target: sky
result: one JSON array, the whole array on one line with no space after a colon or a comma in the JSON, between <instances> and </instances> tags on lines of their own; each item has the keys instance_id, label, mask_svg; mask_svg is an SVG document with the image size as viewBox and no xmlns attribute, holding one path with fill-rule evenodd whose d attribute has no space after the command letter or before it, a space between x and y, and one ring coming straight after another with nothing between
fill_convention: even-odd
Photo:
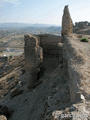
<instances>
[{"instance_id":1,"label":"sky","mask_svg":"<svg viewBox=\"0 0 90 120\"><path fill-rule=\"evenodd\" d=\"M39 24L46 24L61 25L62 18L64 6L67 5L69 5L69 8L72 19L74 23L80 21L90 21L90 0L0 0L0 23L6 23L11 22L18 23L22 23Z\"/></svg>"}]
</instances>

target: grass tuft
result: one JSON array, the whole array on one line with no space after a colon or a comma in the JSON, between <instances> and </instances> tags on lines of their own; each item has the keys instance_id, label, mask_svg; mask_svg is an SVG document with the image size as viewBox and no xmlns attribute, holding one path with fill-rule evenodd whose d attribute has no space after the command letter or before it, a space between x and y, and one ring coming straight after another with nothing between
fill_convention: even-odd
<instances>
[{"instance_id":1,"label":"grass tuft","mask_svg":"<svg viewBox=\"0 0 90 120\"><path fill-rule=\"evenodd\" d=\"M84 42L88 42L90 41L86 38L81 38L81 40L79 41Z\"/></svg>"}]
</instances>

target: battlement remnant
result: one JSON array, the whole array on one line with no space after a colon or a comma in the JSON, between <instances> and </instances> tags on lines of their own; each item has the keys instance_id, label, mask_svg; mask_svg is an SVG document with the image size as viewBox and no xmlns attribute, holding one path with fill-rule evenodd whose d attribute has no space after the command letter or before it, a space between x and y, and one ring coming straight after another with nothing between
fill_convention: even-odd
<instances>
[{"instance_id":1,"label":"battlement remnant","mask_svg":"<svg viewBox=\"0 0 90 120\"><path fill-rule=\"evenodd\" d=\"M28 88L32 88L38 81L37 82L38 78L38 75L40 71L40 67L43 60L43 51L41 47L39 45L39 38L36 36L30 35L26 35L24 36L25 44L24 50L25 58L25 64L26 62L25 66L27 74L28 80Z\"/></svg>"},{"instance_id":2,"label":"battlement remnant","mask_svg":"<svg viewBox=\"0 0 90 120\"><path fill-rule=\"evenodd\" d=\"M62 19L62 35L69 35L73 33L73 23L69 12L68 5L66 7L65 5L64 12Z\"/></svg>"}]
</instances>

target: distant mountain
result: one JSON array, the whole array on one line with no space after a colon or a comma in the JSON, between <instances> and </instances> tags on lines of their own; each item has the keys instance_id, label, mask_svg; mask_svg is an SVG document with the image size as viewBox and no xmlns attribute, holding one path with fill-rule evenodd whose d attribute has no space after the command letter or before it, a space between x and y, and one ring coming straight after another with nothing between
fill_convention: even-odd
<instances>
[{"instance_id":1,"label":"distant mountain","mask_svg":"<svg viewBox=\"0 0 90 120\"><path fill-rule=\"evenodd\" d=\"M45 34L43 33L48 34L59 34L60 36L61 31L61 27L53 26L45 27L41 27L37 26L39 27L26 27L22 29L21 30L21 31L25 31L27 33L40 34Z\"/></svg>"},{"instance_id":2,"label":"distant mountain","mask_svg":"<svg viewBox=\"0 0 90 120\"><path fill-rule=\"evenodd\" d=\"M0 23L0 28L19 28L29 26L29 24L19 23Z\"/></svg>"},{"instance_id":3,"label":"distant mountain","mask_svg":"<svg viewBox=\"0 0 90 120\"><path fill-rule=\"evenodd\" d=\"M0 23L0 28L18 28L31 27L49 27L54 25L44 24L34 24L22 23ZM56 27L55 24L54 26Z\"/></svg>"},{"instance_id":4,"label":"distant mountain","mask_svg":"<svg viewBox=\"0 0 90 120\"><path fill-rule=\"evenodd\" d=\"M55 26L50 26L52 27L48 27L47 31L50 32L48 31L53 31L54 32L59 31L60 32L61 31L61 27Z\"/></svg>"},{"instance_id":5,"label":"distant mountain","mask_svg":"<svg viewBox=\"0 0 90 120\"><path fill-rule=\"evenodd\" d=\"M61 27L53 25L43 24L32 24L18 23L0 23L0 32L1 30L3 34L4 31L6 31L10 33L20 33L18 34L22 33L27 34L25 33L38 34L45 34L43 33L48 34L59 34L60 36L61 28Z\"/></svg>"}]
</instances>

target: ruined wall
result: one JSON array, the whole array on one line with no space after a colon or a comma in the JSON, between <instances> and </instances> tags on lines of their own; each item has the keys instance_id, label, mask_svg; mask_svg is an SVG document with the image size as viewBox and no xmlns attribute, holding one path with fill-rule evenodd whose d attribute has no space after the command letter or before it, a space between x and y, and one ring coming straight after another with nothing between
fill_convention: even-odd
<instances>
[{"instance_id":1,"label":"ruined wall","mask_svg":"<svg viewBox=\"0 0 90 120\"><path fill-rule=\"evenodd\" d=\"M89 76L90 69L89 58L88 49L90 48L88 42L86 47L85 44L80 42L80 38L77 37L77 35L73 35L72 37L64 36L63 38L64 42L63 55L63 64L66 71L65 71L68 75L68 83L70 88L71 100L72 102L77 101L81 99L81 94L83 94L87 100L88 99L89 99L90 92L90 88L89 84L90 80L89 81L90 77L90 74Z\"/></svg>"},{"instance_id":2,"label":"ruined wall","mask_svg":"<svg viewBox=\"0 0 90 120\"><path fill-rule=\"evenodd\" d=\"M43 49L43 57L44 55L43 62L43 66L45 70L49 72L53 70L57 67L58 67L59 64L62 63L62 44L60 44L61 42L61 37L56 35L44 34L43 35L39 35L40 39L40 45Z\"/></svg>"},{"instance_id":3,"label":"ruined wall","mask_svg":"<svg viewBox=\"0 0 90 120\"><path fill-rule=\"evenodd\" d=\"M25 52L25 64L26 62L25 66L27 75L26 75L28 78L29 83L29 87L32 87L35 83L36 81L37 83L38 74L43 71L40 71L41 68L47 69L47 71L51 71L52 69L52 64L53 66L53 67L58 65L62 60L62 46L59 45L61 44L59 44L61 40L60 36L58 36L45 34L43 35L36 35L38 36L32 35L25 35L24 39L25 41L24 54Z\"/></svg>"},{"instance_id":4,"label":"ruined wall","mask_svg":"<svg viewBox=\"0 0 90 120\"><path fill-rule=\"evenodd\" d=\"M86 21L84 22L76 22L74 26L73 32L79 34L83 34L90 35L90 23Z\"/></svg>"},{"instance_id":5,"label":"ruined wall","mask_svg":"<svg viewBox=\"0 0 90 120\"><path fill-rule=\"evenodd\" d=\"M70 90L71 98L71 102L80 100L81 96L81 94L85 95L86 97L89 96L90 92L89 85L88 86L90 77L89 72L90 70L88 66L89 66L89 61L88 63L89 59L88 61L89 55L88 56L87 52L88 54L90 47L88 43L86 47L85 44L81 43L80 40L80 39L77 34L72 34L73 32L73 26L71 18L69 13L68 6L65 6L64 11L62 22L62 33L63 49L63 63L65 75L68 77L68 82Z\"/></svg>"},{"instance_id":6,"label":"ruined wall","mask_svg":"<svg viewBox=\"0 0 90 120\"><path fill-rule=\"evenodd\" d=\"M71 98L71 101L75 101L77 99L75 98L80 99L79 90L78 83L79 81L78 72L75 71L74 65L75 65L77 61L74 60L76 60L75 56L76 58L75 50L73 49L71 44L69 40L73 40L72 36L73 36L72 32L73 34L73 26L72 19L71 19L69 11L68 6L65 6L62 20L62 33L63 49L63 62L64 70L63 68L65 76L66 77L68 78L68 81L67 81L69 85Z\"/></svg>"},{"instance_id":7,"label":"ruined wall","mask_svg":"<svg viewBox=\"0 0 90 120\"><path fill-rule=\"evenodd\" d=\"M73 38L67 37L64 36L63 38L64 42L63 49L63 64L65 71L64 69L65 74L68 78L68 83L70 90L71 101L73 102L77 100L77 101L80 100L80 91L79 86L80 88L79 84L80 80L80 74L79 74L77 70L76 72L77 63L80 58L79 57L75 51L75 50L72 46L72 45L69 40Z\"/></svg>"},{"instance_id":8,"label":"ruined wall","mask_svg":"<svg viewBox=\"0 0 90 120\"><path fill-rule=\"evenodd\" d=\"M63 15L62 20L62 35L69 35L73 33L73 24L69 11L68 6L65 6Z\"/></svg>"},{"instance_id":9,"label":"ruined wall","mask_svg":"<svg viewBox=\"0 0 90 120\"><path fill-rule=\"evenodd\" d=\"M40 46L42 46L44 54L45 55L50 55L59 56L60 52L58 51L60 51L60 47L58 45L59 42L61 42L61 37L59 36L47 34L42 34L44 35L39 35L40 39Z\"/></svg>"},{"instance_id":10,"label":"ruined wall","mask_svg":"<svg viewBox=\"0 0 90 120\"><path fill-rule=\"evenodd\" d=\"M25 44L24 50L25 58L25 67L27 74L29 85L28 87L30 88L34 86L38 79L38 75L40 71L41 64L43 60L43 51L41 47L39 46L40 42L40 39L36 36L30 35L26 35L24 36Z\"/></svg>"},{"instance_id":11,"label":"ruined wall","mask_svg":"<svg viewBox=\"0 0 90 120\"><path fill-rule=\"evenodd\" d=\"M84 21L82 22L76 22L74 28L78 29L82 29L87 27L90 26L90 23L88 21Z\"/></svg>"}]
</instances>

